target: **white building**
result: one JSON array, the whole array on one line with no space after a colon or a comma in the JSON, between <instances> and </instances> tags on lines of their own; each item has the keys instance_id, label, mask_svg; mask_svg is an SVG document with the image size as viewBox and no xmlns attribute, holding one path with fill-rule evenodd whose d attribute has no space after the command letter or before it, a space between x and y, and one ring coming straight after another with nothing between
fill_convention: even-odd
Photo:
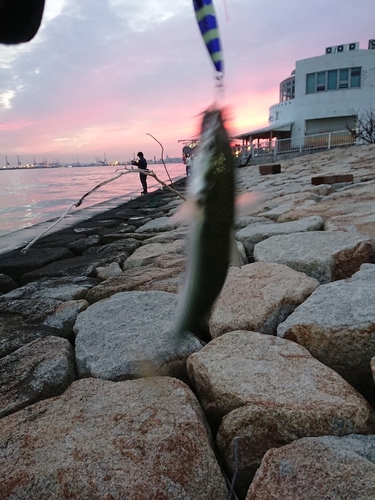
<instances>
[{"instance_id":1,"label":"white building","mask_svg":"<svg viewBox=\"0 0 375 500\"><path fill-rule=\"evenodd\" d=\"M348 125L354 129L357 116L366 111L375 111L375 40L369 40L367 49L359 49L359 43L350 43L326 48L325 54L310 58L297 61L295 67L290 76L280 83L280 101L269 108L269 123L267 127L236 136L245 145L253 144L255 140L266 139L270 141L277 139L289 139L290 146L300 144L302 138L316 134L346 130Z\"/></svg>"}]
</instances>

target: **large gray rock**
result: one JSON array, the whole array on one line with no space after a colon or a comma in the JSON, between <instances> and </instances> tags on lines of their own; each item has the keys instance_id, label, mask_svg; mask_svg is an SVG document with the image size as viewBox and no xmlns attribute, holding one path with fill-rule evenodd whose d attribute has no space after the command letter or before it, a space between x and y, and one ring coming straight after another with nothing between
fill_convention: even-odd
<instances>
[{"instance_id":1,"label":"large gray rock","mask_svg":"<svg viewBox=\"0 0 375 500\"><path fill-rule=\"evenodd\" d=\"M152 220L141 226L136 230L137 233L152 232L160 232L172 230L178 227L179 224L177 222L173 221L171 217L161 217L156 219Z\"/></svg>"},{"instance_id":2,"label":"large gray rock","mask_svg":"<svg viewBox=\"0 0 375 500\"><path fill-rule=\"evenodd\" d=\"M186 360L189 355L203 347L195 336L188 334L182 339L177 339L173 327L177 301L177 295L163 292L152 291L150 292L125 292L116 294L108 299L95 303L78 316L74 328L76 335L76 358L79 377L94 377L112 380L122 380L157 374L169 375L184 379Z\"/></svg>"},{"instance_id":3,"label":"large gray rock","mask_svg":"<svg viewBox=\"0 0 375 500\"><path fill-rule=\"evenodd\" d=\"M67 340L56 337L49 336L43 339L37 340L24 346L0 360L0 417L6 416L40 400L59 395L77 378L73 348Z\"/></svg>"},{"instance_id":4,"label":"large gray rock","mask_svg":"<svg viewBox=\"0 0 375 500\"><path fill-rule=\"evenodd\" d=\"M319 286L319 282L303 273L298 272L286 266L278 264L258 262L246 265L241 268L230 267L226 282L214 308L210 321L210 335L215 338L227 332L237 330L251 330L269 334L276 334L277 325L281 322Z\"/></svg>"},{"instance_id":5,"label":"large gray rock","mask_svg":"<svg viewBox=\"0 0 375 500\"><path fill-rule=\"evenodd\" d=\"M240 216L235 218L234 225L234 229L237 230L244 228L252 224L262 224L271 223L271 221L263 217L247 215L248 216Z\"/></svg>"},{"instance_id":6,"label":"large gray rock","mask_svg":"<svg viewBox=\"0 0 375 500\"><path fill-rule=\"evenodd\" d=\"M160 259L155 259L159 263L166 259L168 266L161 267L153 264L128 269L118 275L108 279L89 290L86 296L86 300L91 304L100 300L105 299L117 293L137 290L138 291L149 291L154 290L177 293L179 287L182 282L182 274L185 267L185 259L171 256L161 256Z\"/></svg>"},{"instance_id":7,"label":"large gray rock","mask_svg":"<svg viewBox=\"0 0 375 500\"><path fill-rule=\"evenodd\" d=\"M122 263L129 255L131 255L141 244L141 242L133 238L126 238L128 239L114 241L114 242L99 246L93 246L84 251L84 255L113 255L118 257L117 263L120 259Z\"/></svg>"},{"instance_id":8,"label":"large gray rock","mask_svg":"<svg viewBox=\"0 0 375 500\"><path fill-rule=\"evenodd\" d=\"M330 232L326 231L318 231L274 236L255 245L254 256L255 261L272 262L284 264L298 271L304 272L324 283L350 277L359 269L362 263L373 262L375 254L375 242L361 235L339 231Z\"/></svg>"},{"instance_id":9,"label":"large gray rock","mask_svg":"<svg viewBox=\"0 0 375 500\"><path fill-rule=\"evenodd\" d=\"M0 313L9 315L14 314L18 314L23 316L25 323L30 324L42 324L47 317L54 314L54 313L63 302L53 298L22 299L4 299L2 295L0 299Z\"/></svg>"},{"instance_id":10,"label":"large gray rock","mask_svg":"<svg viewBox=\"0 0 375 500\"><path fill-rule=\"evenodd\" d=\"M117 261L106 266L96 268L97 278L102 281L106 280L115 276L117 276L122 273L122 270Z\"/></svg>"},{"instance_id":11,"label":"large gray rock","mask_svg":"<svg viewBox=\"0 0 375 500\"><path fill-rule=\"evenodd\" d=\"M96 277L96 268L101 267L116 262L122 265L128 253L120 251L109 254L104 253L98 254L89 254L81 256L76 256L72 258L54 262L46 266L31 272L26 273L22 276L21 283L24 284L47 277L78 276Z\"/></svg>"},{"instance_id":12,"label":"large gray rock","mask_svg":"<svg viewBox=\"0 0 375 500\"><path fill-rule=\"evenodd\" d=\"M217 444L231 477L236 469L235 441L238 440L238 454L236 490L243 498L262 457L270 448L277 447L304 436L327 435L340 435L354 432L375 433L375 419L374 412L365 399L336 373L312 357L308 351L294 342L263 334L245 331L239 331L226 334L212 341L200 351L190 356L187 363L187 371L207 418L214 429L218 429Z\"/></svg>"},{"instance_id":13,"label":"large gray rock","mask_svg":"<svg viewBox=\"0 0 375 500\"><path fill-rule=\"evenodd\" d=\"M323 363L339 373L357 388L372 381L370 362L375 352L375 264L364 264L359 271L347 280L342 280L327 284L321 286L282 323L278 327L277 336L292 340L307 348L311 354Z\"/></svg>"},{"instance_id":14,"label":"large gray rock","mask_svg":"<svg viewBox=\"0 0 375 500\"><path fill-rule=\"evenodd\" d=\"M178 380L162 377L115 383L91 379L74 382L62 396L41 402L2 419L0 430L0 461L1 495L3 499L33 499L44 500L68 498L83 500L122 499L148 500L152 499L175 500L226 500L228 492L213 452L205 419L194 395L187 386Z\"/></svg>"},{"instance_id":15,"label":"large gray rock","mask_svg":"<svg viewBox=\"0 0 375 500\"><path fill-rule=\"evenodd\" d=\"M35 282L32 282L16 289L2 296L2 299L54 299L62 301L77 300L85 298L85 296L88 290L99 283L99 280L93 278L72 276L71 277L49 278L44 278Z\"/></svg>"},{"instance_id":16,"label":"large gray rock","mask_svg":"<svg viewBox=\"0 0 375 500\"><path fill-rule=\"evenodd\" d=\"M169 231L156 233L154 236L148 235L150 236L144 244L159 243L169 243L176 240L186 239L188 234L189 228L184 226Z\"/></svg>"},{"instance_id":17,"label":"large gray rock","mask_svg":"<svg viewBox=\"0 0 375 500\"><path fill-rule=\"evenodd\" d=\"M160 255L173 254L171 255L177 254L181 256L185 255L186 249L186 244L185 240L178 239L169 243L155 243L145 244L137 249L135 251L124 263L123 268L124 270L136 267L148 265L153 263L156 258L162 256Z\"/></svg>"},{"instance_id":18,"label":"large gray rock","mask_svg":"<svg viewBox=\"0 0 375 500\"><path fill-rule=\"evenodd\" d=\"M88 236L84 238L79 239L69 244L68 243L68 248L73 251L76 255L81 255L88 249L94 246L98 246L99 245L101 240L101 236L96 234L93 234Z\"/></svg>"},{"instance_id":19,"label":"large gray rock","mask_svg":"<svg viewBox=\"0 0 375 500\"><path fill-rule=\"evenodd\" d=\"M31 299L9 299L7 300L0 297L0 316L2 312L5 317L11 315L16 315L23 319L18 324L50 327L52 329L50 334L63 337L69 339L73 339L73 326L77 316L81 312L89 305L84 299L64 302L56 299L43 298Z\"/></svg>"},{"instance_id":20,"label":"large gray rock","mask_svg":"<svg viewBox=\"0 0 375 500\"><path fill-rule=\"evenodd\" d=\"M39 323L40 324L27 324L26 317L21 314L11 313L0 313L0 358L9 354L23 346L35 340L51 335L59 336L59 332L52 328Z\"/></svg>"},{"instance_id":21,"label":"large gray rock","mask_svg":"<svg viewBox=\"0 0 375 500\"><path fill-rule=\"evenodd\" d=\"M245 499L247 500L289 500L293 499L316 500L330 499L345 500L370 500L375 498L375 436L350 435L343 437L313 437L302 439L283 447L270 450L265 456Z\"/></svg>"},{"instance_id":22,"label":"large gray rock","mask_svg":"<svg viewBox=\"0 0 375 500\"><path fill-rule=\"evenodd\" d=\"M25 254L19 249L1 256L0 265L0 272L9 276L18 282L21 280L22 275L45 266L57 260L68 259L75 256L71 251L66 248L54 248L49 247L45 248L30 248Z\"/></svg>"},{"instance_id":23,"label":"large gray rock","mask_svg":"<svg viewBox=\"0 0 375 500\"><path fill-rule=\"evenodd\" d=\"M318 216L312 216L296 221L281 223L271 223L251 224L235 233L236 239L240 240L243 244L249 259L252 259L255 245L260 242L272 236L279 235L287 235L292 233L296 233L310 231L318 231L324 228L324 221L322 217Z\"/></svg>"},{"instance_id":24,"label":"large gray rock","mask_svg":"<svg viewBox=\"0 0 375 500\"><path fill-rule=\"evenodd\" d=\"M290 204L281 204L265 212L259 214L260 216L265 217L276 222L277 220L282 214L287 213L291 210L292 206L293 206L292 203L288 203Z\"/></svg>"},{"instance_id":25,"label":"large gray rock","mask_svg":"<svg viewBox=\"0 0 375 500\"><path fill-rule=\"evenodd\" d=\"M59 332L59 336L72 340L73 336L73 327L75 323L77 316L82 312L88 307L88 302L83 299L79 300L74 300L65 302L58 306L58 308L51 314L46 317L42 324L53 328Z\"/></svg>"}]
</instances>

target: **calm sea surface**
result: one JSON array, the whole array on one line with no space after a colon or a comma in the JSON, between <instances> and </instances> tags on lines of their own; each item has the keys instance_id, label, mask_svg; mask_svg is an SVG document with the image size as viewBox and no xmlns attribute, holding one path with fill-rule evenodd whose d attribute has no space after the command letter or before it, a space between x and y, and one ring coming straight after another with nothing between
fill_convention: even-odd
<instances>
[{"instance_id":1,"label":"calm sea surface","mask_svg":"<svg viewBox=\"0 0 375 500\"><path fill-rule=\"evenodd\" d=\"M116 167L104 166L90 167L54 168L0 170L0 236L21 229L61 216L70 205L76 202L86 193L102 182L117 176ZM142 191L138 173L131 173L122 176L100 188L85 199L79 208L72 208L73 212L117 197L119 205L132 198L139 196ZM185 174L185 166L181 164L167 164L168 171L173 181ZM163 165L148 165L162 181L169 183L168 178ZM161 185L152 178L148 177L149 192L156 189Z\"/></svg>"}]
</instances>

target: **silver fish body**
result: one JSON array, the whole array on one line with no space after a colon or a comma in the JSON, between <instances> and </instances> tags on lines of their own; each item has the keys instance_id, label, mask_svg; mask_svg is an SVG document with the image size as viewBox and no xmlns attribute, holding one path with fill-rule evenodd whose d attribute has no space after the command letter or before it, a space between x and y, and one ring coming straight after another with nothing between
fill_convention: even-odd
<instances>
[{"instance_id":1,"label":"silver fish body","mask_svg":"<svg viewBox=\"0 0 375 500\"><path fill-rule=\"evenodd\" d=\"M203 341L207 342L212 339L209 333L208 322L214 303L220 293L225 282L230 260L234 214L235 182L235 168L228 135L223 122L221 111L217 110L206 111L203 119L198 158L195 162L190 189L195 215L190 231L188 247L188 255L186 279L178 305L176 329L178 334L186 332L191 332Z\"/></svg>"}]
</instances>

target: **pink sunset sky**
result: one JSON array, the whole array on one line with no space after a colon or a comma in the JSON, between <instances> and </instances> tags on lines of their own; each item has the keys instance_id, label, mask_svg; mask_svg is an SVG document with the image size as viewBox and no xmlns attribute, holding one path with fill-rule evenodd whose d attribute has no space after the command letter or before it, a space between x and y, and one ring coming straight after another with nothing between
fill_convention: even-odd
<instances>
[{"instance_id":1,"label":"pink sunset sky","mask_svg":"<svg viewBox=\"0 0 375 500\"><path fill-rule=\"evenodd\" d=\"M62 162L90 163L106 154L108 161L128 160L141 149L147 158L160 157L160 147L147 133L154 135L165 147L164 155L181 156L181 146L177 140L195 137L199 131L200 113L212 104L216 98L214 70L198 29L191 0L47 0L41 29L31 42L16 46L0 46L0 165L5 164L5 155L13 166L19 155L21 163L58 159ZM368 39L375 38L375 10L373 0L309 0L214 0L223 47L225 68L223 104L230 109L232 136L267 125L269 107L278 102L280 82L291 74L297 60L323 54L327 46L360 41L360 48L367 48Z\"/></svg>"}]
</instances>

